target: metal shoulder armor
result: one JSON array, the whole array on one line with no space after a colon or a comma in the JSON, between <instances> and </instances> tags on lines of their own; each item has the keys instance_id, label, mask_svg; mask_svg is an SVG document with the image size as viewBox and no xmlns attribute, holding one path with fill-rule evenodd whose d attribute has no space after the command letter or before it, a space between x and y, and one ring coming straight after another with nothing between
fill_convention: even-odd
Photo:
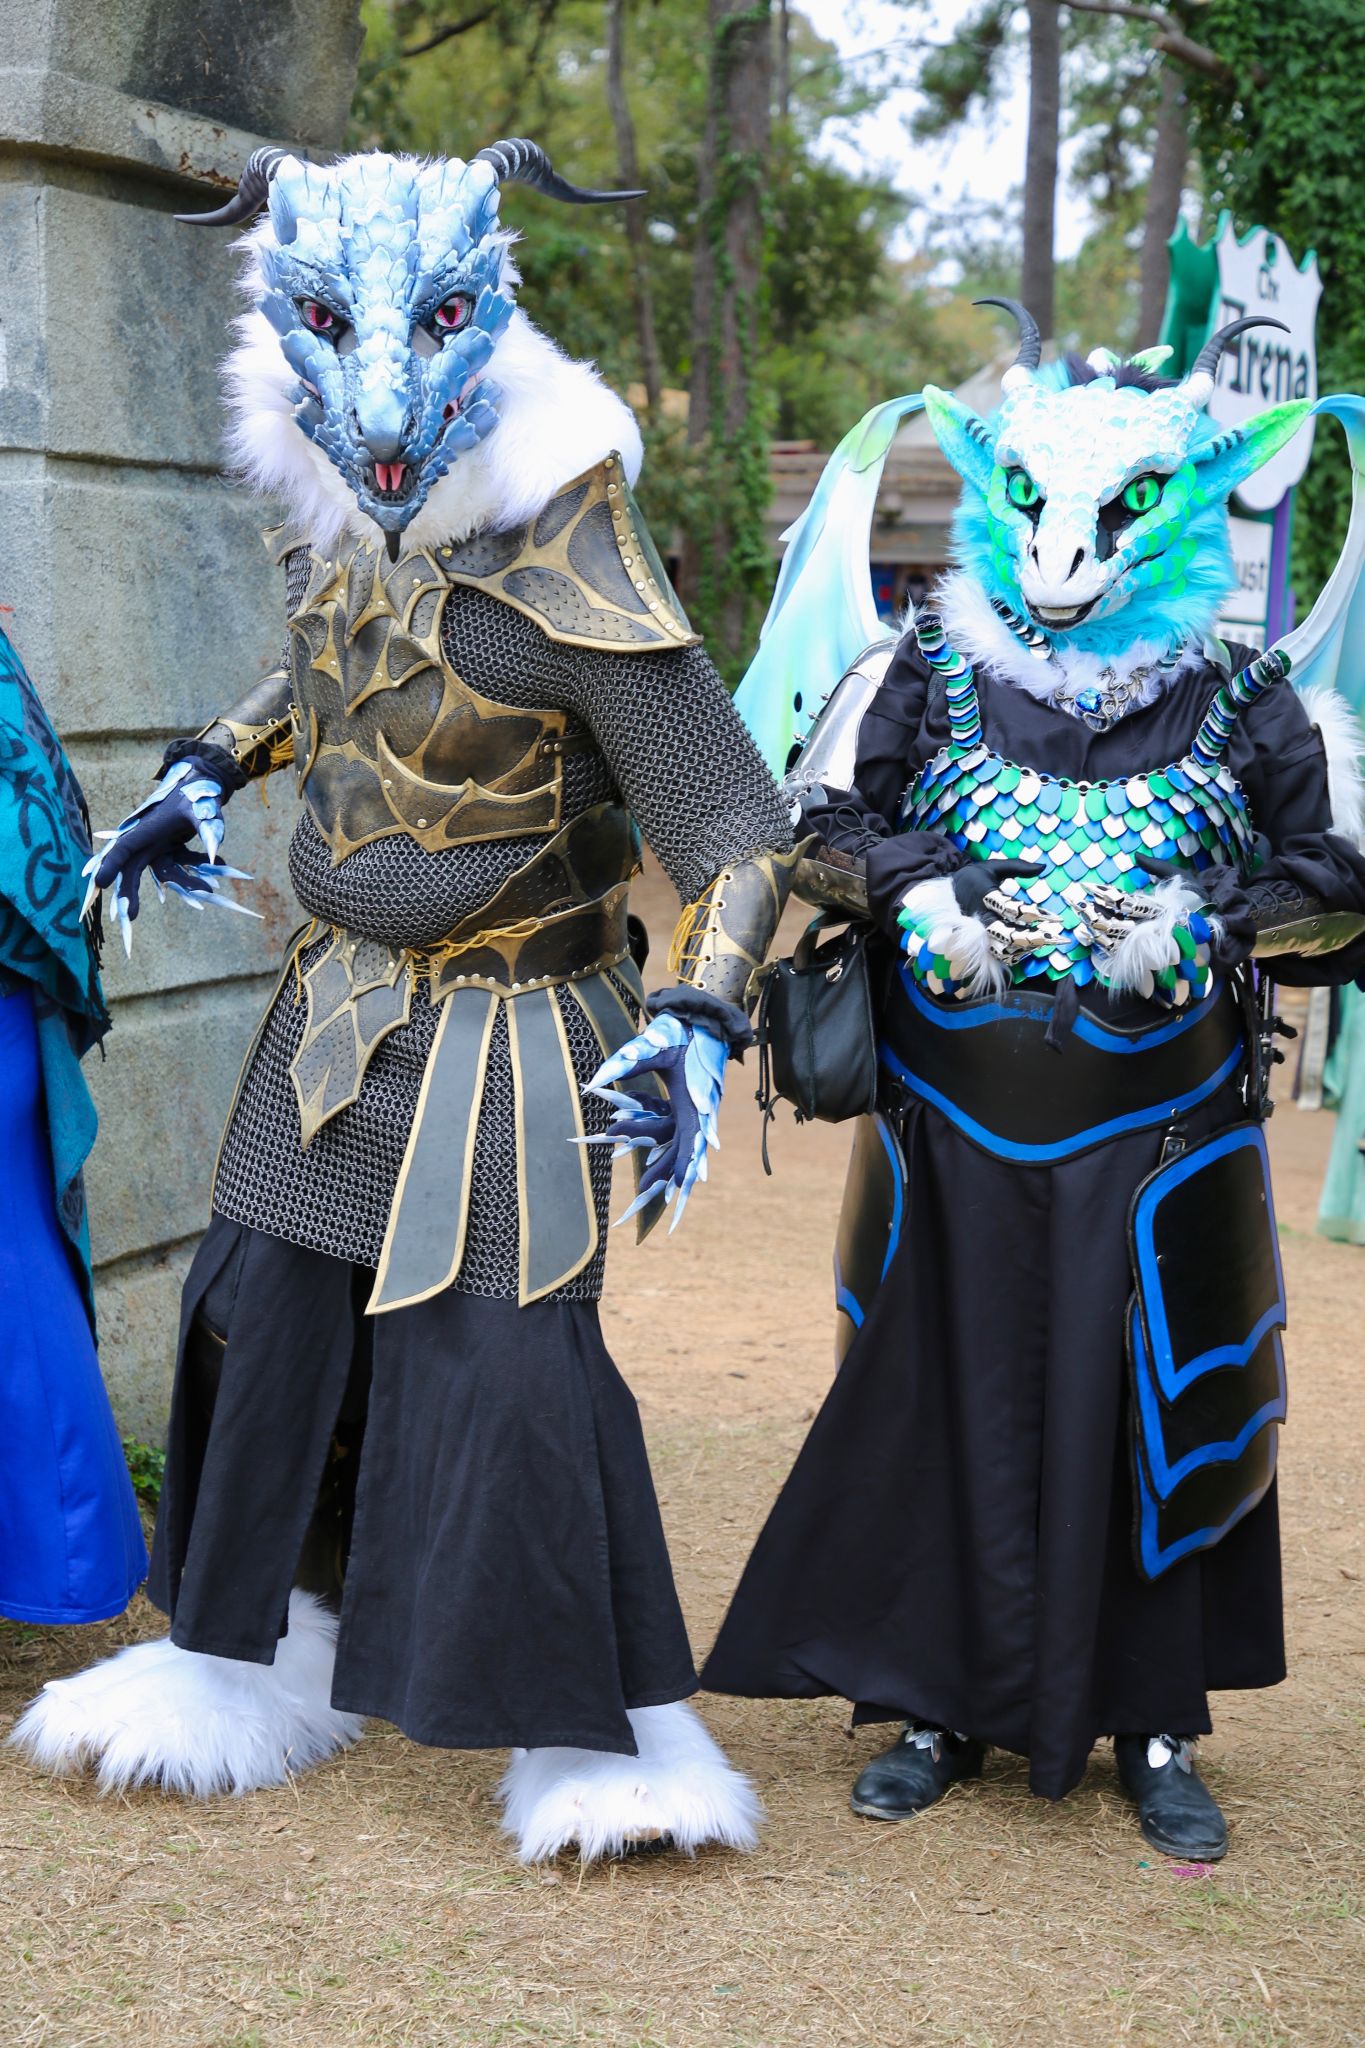
<instances>
[{"instance_id":1,"label":"metal shoulder armor","mask_svg":"<svg viewBox=\"0 0 1365 2048\"><path fill-rule=\"evenodd\" d=\"M529 616L551 640L568 645L620 654L698 646L701 638L691 628L635 501L620 455L614 454L565 486L534 520L513 529L435 548L431 554L452 583L475 587Z\"/></svg>"}]
</instances>

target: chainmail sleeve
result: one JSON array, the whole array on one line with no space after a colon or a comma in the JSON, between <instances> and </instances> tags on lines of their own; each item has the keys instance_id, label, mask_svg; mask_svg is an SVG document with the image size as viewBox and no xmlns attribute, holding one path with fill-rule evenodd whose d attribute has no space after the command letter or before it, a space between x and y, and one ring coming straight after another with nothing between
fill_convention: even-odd
<instances>
[{"instance_id":1,"label":"chainmail sleeve","mask_svg":"<svg viewBox=\"0 0 1365 2048\"><path fill-rule=\"evenodd\" d=\"M700 647L631 656L575 650L572 657L573 708L591 730L634 817L684 903L698 898L720 871L764 850L786 851L792 844L791 826L776 787L710 659Z\"/></svg>"},{"instance_id":2,"label":"chainmail sleeve","mask_svg":"<svg viewBox=\"0 0 1365 2048\"><path fill-rule=\"evenodd\" d=\"M795 862L792 827L780 794L709 658L698 648L634 657L585 653L580 659L580 693L575 708L591 728L636 819L685 904L668 957L678 987L650 998L653 1011L672 1009L719 1032L737 1052L752 1039L747 1020L760 970L787 897Z\"/></svg>"}]
</instances>

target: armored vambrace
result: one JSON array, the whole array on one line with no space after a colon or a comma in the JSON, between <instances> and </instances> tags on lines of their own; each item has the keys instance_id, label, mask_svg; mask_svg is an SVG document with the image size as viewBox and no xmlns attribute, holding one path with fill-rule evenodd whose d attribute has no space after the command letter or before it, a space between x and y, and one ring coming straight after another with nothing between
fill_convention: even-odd
<instances>
[{"instance_id":1,"label":"armored vambrace","mask_svg":"<svg viewBox=\"0 0 1365 2048\"><path fill-rule=\"evenodd\" d=\"M672 1012L722 1033L734 1051L753 1041L746 1020L756 998L758 977L790 892L800 848L783 852L765 851L719 871L702 895L684 910L675 929L667 963L679 986L651 998L651 1010Z\"/></svg>"},{"instance_id":2,"label":"armored vambrace","mask_svg":"<svg viewBox=\"0 0 1365 2048\"><path fill-rule=\"evenodd\" d=\"M214 747L232 756L244 781L257 779L293 762L294 750L290 677L284 668L278 668L261 680L229 711L205 726L192 744L197 748Z\"/></svg>"}]
</instances>

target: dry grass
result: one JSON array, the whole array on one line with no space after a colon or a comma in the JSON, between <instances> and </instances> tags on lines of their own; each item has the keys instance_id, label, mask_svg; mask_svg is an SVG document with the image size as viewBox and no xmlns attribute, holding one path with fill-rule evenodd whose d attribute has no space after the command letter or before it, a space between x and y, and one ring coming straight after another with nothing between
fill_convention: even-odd
<instances>
[{"instance_id":1,"label":"dry grass","mask_svg":"<svg viewBox=\"0 0 1365 2048\"><path fill-rule=\"evenodd\" d=\"M280 1792L188 1809L149 1796L100 1804L83 1785L46 1784L0 1752L0 1923L7 1965L2 2048L379 2048L379 2044L607 2043L638 2048L827 2048L827 2044L1071 2044L1365 2043L1365 1869L1359 1789L1365 1758L1365 1572L1359 1507L1365 1254L1310 1236L1328 1121L1284 1112L1272 1125L1294 1319L1290 1342L1295 1401L1283 1457L1292 1680L1280 1692L1221 1702L1205 1766L1233 1825L1233 1852L1216 1875L1184 1875L1146 1852L1100 1753L1081 1791L1057 1808L1031 1799L1017 1761L993 1757L983 1780L909 1828L856 1822L844 1804L854 1768L884 1737L845 1734L840 1706L707 1702L708 1719L761 1784L771 1817L759 1854L527 1874L501 1846L490 1796L500 1759L422 1751L378 1727L347 1757ZM719 1173L671 1244L617 1252L609 1337L641 1396L681 1584L698 1644L708 1641L743 1556L828 1376L827 1247L846 1144L837 1130L780 1133L777 1179L763 1181L742 1089L735 1089ZM40 1681L156 1624L141 1606L123 1624L77 1634L0 1630L0 1711L13 1713ZM724 1254L732 1275L714 1301L705 1278Z\"/></svg>"}]
</instances>

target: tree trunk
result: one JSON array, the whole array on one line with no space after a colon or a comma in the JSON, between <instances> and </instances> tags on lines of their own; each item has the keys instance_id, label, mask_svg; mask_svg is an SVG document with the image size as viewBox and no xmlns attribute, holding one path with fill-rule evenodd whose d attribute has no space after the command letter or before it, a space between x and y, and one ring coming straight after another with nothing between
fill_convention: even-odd
<instances>
[{"instance_id":1,"label":"tree trunk","mask_svg":"<svg viewBox=\"0 0 1365 2048\"><path fill-rule=\"evenodd\" d=\"M777 61L776 92L776 110L779 120L784 123L788 120L790 112L791 86L791 20L789 0L779 0L777 15L776 47Z\"/></svg>"},{"instance_id":2,"label":"tree trunk","mask_svg":"<svg viewBox=\"0 0 1365 2048\"><path fill-rule=\"evenodd\" d=\"M657 418L661 401L662 375L649 274L648 235L644 200L629 201L624 214L630 257L631 284L647 413L651 421ZM640 184L635 128L624 83L625 0L607 0L607 45L606 94L616 136L619 180L622 189L637 190Z\"/></svg>"},{"instance_id":3,"label":"tree trunk","mask_svg":"<svg viewBox=\"0 0 1365 2048\"><path fill-rule=\"evenodd\" d=\"M1052 336L1054 325L1054 241L1060 119L1061 32L1057 0L1028 0L1030 78L1028 128L1023 203L1023 240L1020 298L1036 319L1044 340Z\"/></svg>"},{"instance_id":4,"label":"tree trunk","mask_svg":"<svg viewBox=\"0 0 1365 2048\"><path fill-rule=\"evenodd\" d=\"M1189 154L1188 106L1176 65L1167 61L1161 70L1161 95L1145 209L1140 275L1139 345L1153 346L1159 339L1169 281L1167 242L1176 226Z\"/></svg>"},{"instance_id":5,"label":"tree trunk","mask_svg":"<svg viewBox=\"0 0 1365 2048\"><path fill-rule=\"evenodd\" d=\"M702 466L711 522L699 520L684 539L683 588L715 630L721 659L731 666L741 655L754 588L768 566L762 516L767 494L767 451L755 374L760 335L764 264L764 194L769 150L773 60L772 24L766 0L708 0L710 90L699 167L699 201L691 316L691 365L688 441L704 455Z\"/></svg>"}]
</instances>

